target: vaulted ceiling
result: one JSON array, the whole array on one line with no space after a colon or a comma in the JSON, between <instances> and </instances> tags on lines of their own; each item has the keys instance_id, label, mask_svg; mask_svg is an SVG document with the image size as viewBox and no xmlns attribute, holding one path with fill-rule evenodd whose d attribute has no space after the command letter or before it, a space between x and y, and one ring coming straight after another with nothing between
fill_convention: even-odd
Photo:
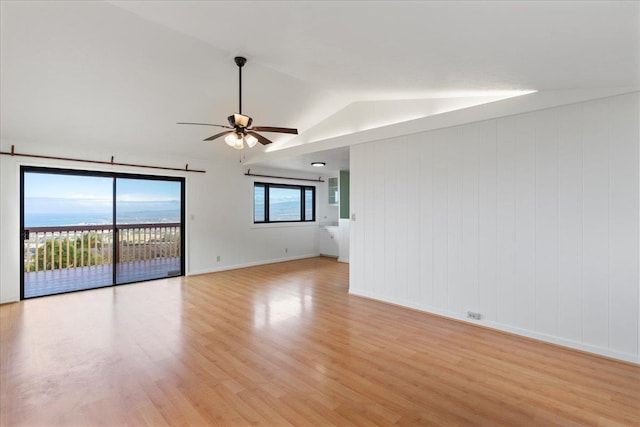
<instances>
[{"instance_id":1,"label":"vaulted ceiling","mask_svg":"<svg viewBox=\"0 0 640 427\"><path fill-rule=\"evenodd\" d=\"M69 147L107 147L114 152L159 152L171 156L238 161L238 153L219 140L207 143L201 140L216 132L213 128L177 126L178 120L224 124L227 116L238 110L237 70L232 57L239 55L249 58L243 70L243 112L253 117L255 124L299 128L299 136L270 134L274 142L272 149L280 149L500 99L533 90L541 91L640 86L640 2L484 2L320 1L314 2L228 1L1 2L0 52L1 91L0 138L4 150L8 144L54 147L59 143ZM335 158L349 154L344 150L334 153Z\"/></svg>"}]
</instances>

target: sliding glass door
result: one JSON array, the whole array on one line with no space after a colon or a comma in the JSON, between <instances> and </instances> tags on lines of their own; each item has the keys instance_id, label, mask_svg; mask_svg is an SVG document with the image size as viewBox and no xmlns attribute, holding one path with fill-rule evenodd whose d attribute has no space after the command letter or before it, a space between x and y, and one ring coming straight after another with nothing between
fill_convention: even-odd
<instances>
[{"instance_id":1,"label":"sliding glass door","mask_svg":"<svg viewBox=\"0 0 640 427\"><path fill-rule=\"evenodd\" d=\"M116 230L118 244L116 248L116 284L128 283L165 277L181 275L183 270L182 265L182 181L158 179L122 178L118 177L115 182Z\"/></svg>"},{"instance_id":2,"label":"sliding glass door","mask_svg":"<svg viewBox=\"0 0 640 427\"><path fill-rule=\"evenodd\" d=\"M27 298L148 280L184 274L184 179L180 178L121 174L29 167L21 167L21 243L23 250L21 290L22 298Z\"/></svg>"},{"instance_id":3,"label":"sliding glass door","mask_svg":"<svg viewBox=\"0 0 640 427\"><path fill-rule=\"evenodd\" d=\"M58 172L47 173L40 169L23 170L22 181L23 298L27 298L113 285L112 251L113 245L112 227L113 223L113 177L78 175Z\"/></svg>"}]
</instances>

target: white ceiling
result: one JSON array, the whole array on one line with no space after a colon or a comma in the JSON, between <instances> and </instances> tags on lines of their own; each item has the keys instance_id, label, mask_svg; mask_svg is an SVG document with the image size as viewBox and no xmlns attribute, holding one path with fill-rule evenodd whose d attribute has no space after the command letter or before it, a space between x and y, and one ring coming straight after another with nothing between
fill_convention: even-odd
<instances>
[{"instance_id":1,"label":"white ceiling","mask_svg":"<svg viewBox=\"0 0 640 427\"><path fill-rule=\"evenodd\" d=\"M23 2L1 1L0 51L1 94L0 139L4 150L8 144L51 146L55 155L55 145L109 147L114 153L155 151L178 158L238 160L238 153L221 142L205 143L200 141L215 132L215 128L178 126L177 120L225 124L225 118L237 109L237 70L232 58L238 54L249 58L243 72L243 112L252 116L256 125L298 127L300 136L269 134L280 149L499 99L529 90L547 91L632 86L640 86L640 2L502 2L264 1L249 2L231 1ZM294 159L278 166L304 169L308 159ZM326 155L343 164L348 150ZM249 156L263 150L258 146Z\"/></svg>"}]
</instances>

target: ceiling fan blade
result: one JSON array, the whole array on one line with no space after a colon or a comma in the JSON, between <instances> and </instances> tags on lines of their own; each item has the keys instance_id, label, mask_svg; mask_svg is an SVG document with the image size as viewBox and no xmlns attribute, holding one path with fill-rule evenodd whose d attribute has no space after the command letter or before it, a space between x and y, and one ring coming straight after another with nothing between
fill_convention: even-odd
<instances>
[{"instance_id":1,"label":"ceiling fan blade","mask_svg":"<svg viewBox=\"0 0 640 427\"><path fill-rule=\"evenodd\" d=\"M256 131L269 132L284 133L293 134L298 134L298 133L297 129L291 128L276 127L262 126L256 126L251 129L252 130Z\"/></svg>"},{"instance_id":2,"label":"ceiling fan blade","mask_svg":"<svg viewBox=\"0 0 640 427\"><path fill-rule=\"evenodd\" d=\"M229 131L225 131L211 136L203 140L204 141L211 141L218 138L222 136L230 133Z\"/></svg>"},{"instance_id":3,"label":"ceiling fan blade","mask_svg":"<svg viewBox=\"0 0 640 427\"><path fill-rule=\"evenodd\" d=\"M230 127L225 125L221 125L204 123L200 123L184 122L177 122L177 124L196 125L211 126L215 127L219 127L229 129L234 129Z\"/></svg>"},{"instance_id":4,"label":"ceiling fan blade","mask_svg":"<svg viewBox=\"0 0 640 427\"><path fill-rule=\"evenodd\" d=\"M248 134L253 136L263 145L271 144L273 142L272 141L255 132L251 131L247 131Z\"/></svg>"}]
</instances>

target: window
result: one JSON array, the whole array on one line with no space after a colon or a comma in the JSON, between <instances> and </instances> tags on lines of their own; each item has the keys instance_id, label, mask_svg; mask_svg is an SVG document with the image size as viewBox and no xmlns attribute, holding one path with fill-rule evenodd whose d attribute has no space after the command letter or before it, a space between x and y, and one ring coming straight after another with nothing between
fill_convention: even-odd
<instances>
[{"instance_id":1,"label":"window","mask_svg":"<svg viewBox=\"0 0 640 427\"><path fill-rule=\"evenodd\" d=\"M338 179L337 177L333 177L328 179L328 204L331 205L338 205L339 203L339 192Z\"/></svg>"},{"instance_id":2,"label":"window","mask_svg":"<svg viewBox=\"0 0 640 427\"><path fill-rule=\"evenodd\" d=\"M311 222L315 221L315 186L309 186L287 185L282 184L260 183L256 182L254 185L254 223L295 222Z\"/></svg>"}]
</instances>

